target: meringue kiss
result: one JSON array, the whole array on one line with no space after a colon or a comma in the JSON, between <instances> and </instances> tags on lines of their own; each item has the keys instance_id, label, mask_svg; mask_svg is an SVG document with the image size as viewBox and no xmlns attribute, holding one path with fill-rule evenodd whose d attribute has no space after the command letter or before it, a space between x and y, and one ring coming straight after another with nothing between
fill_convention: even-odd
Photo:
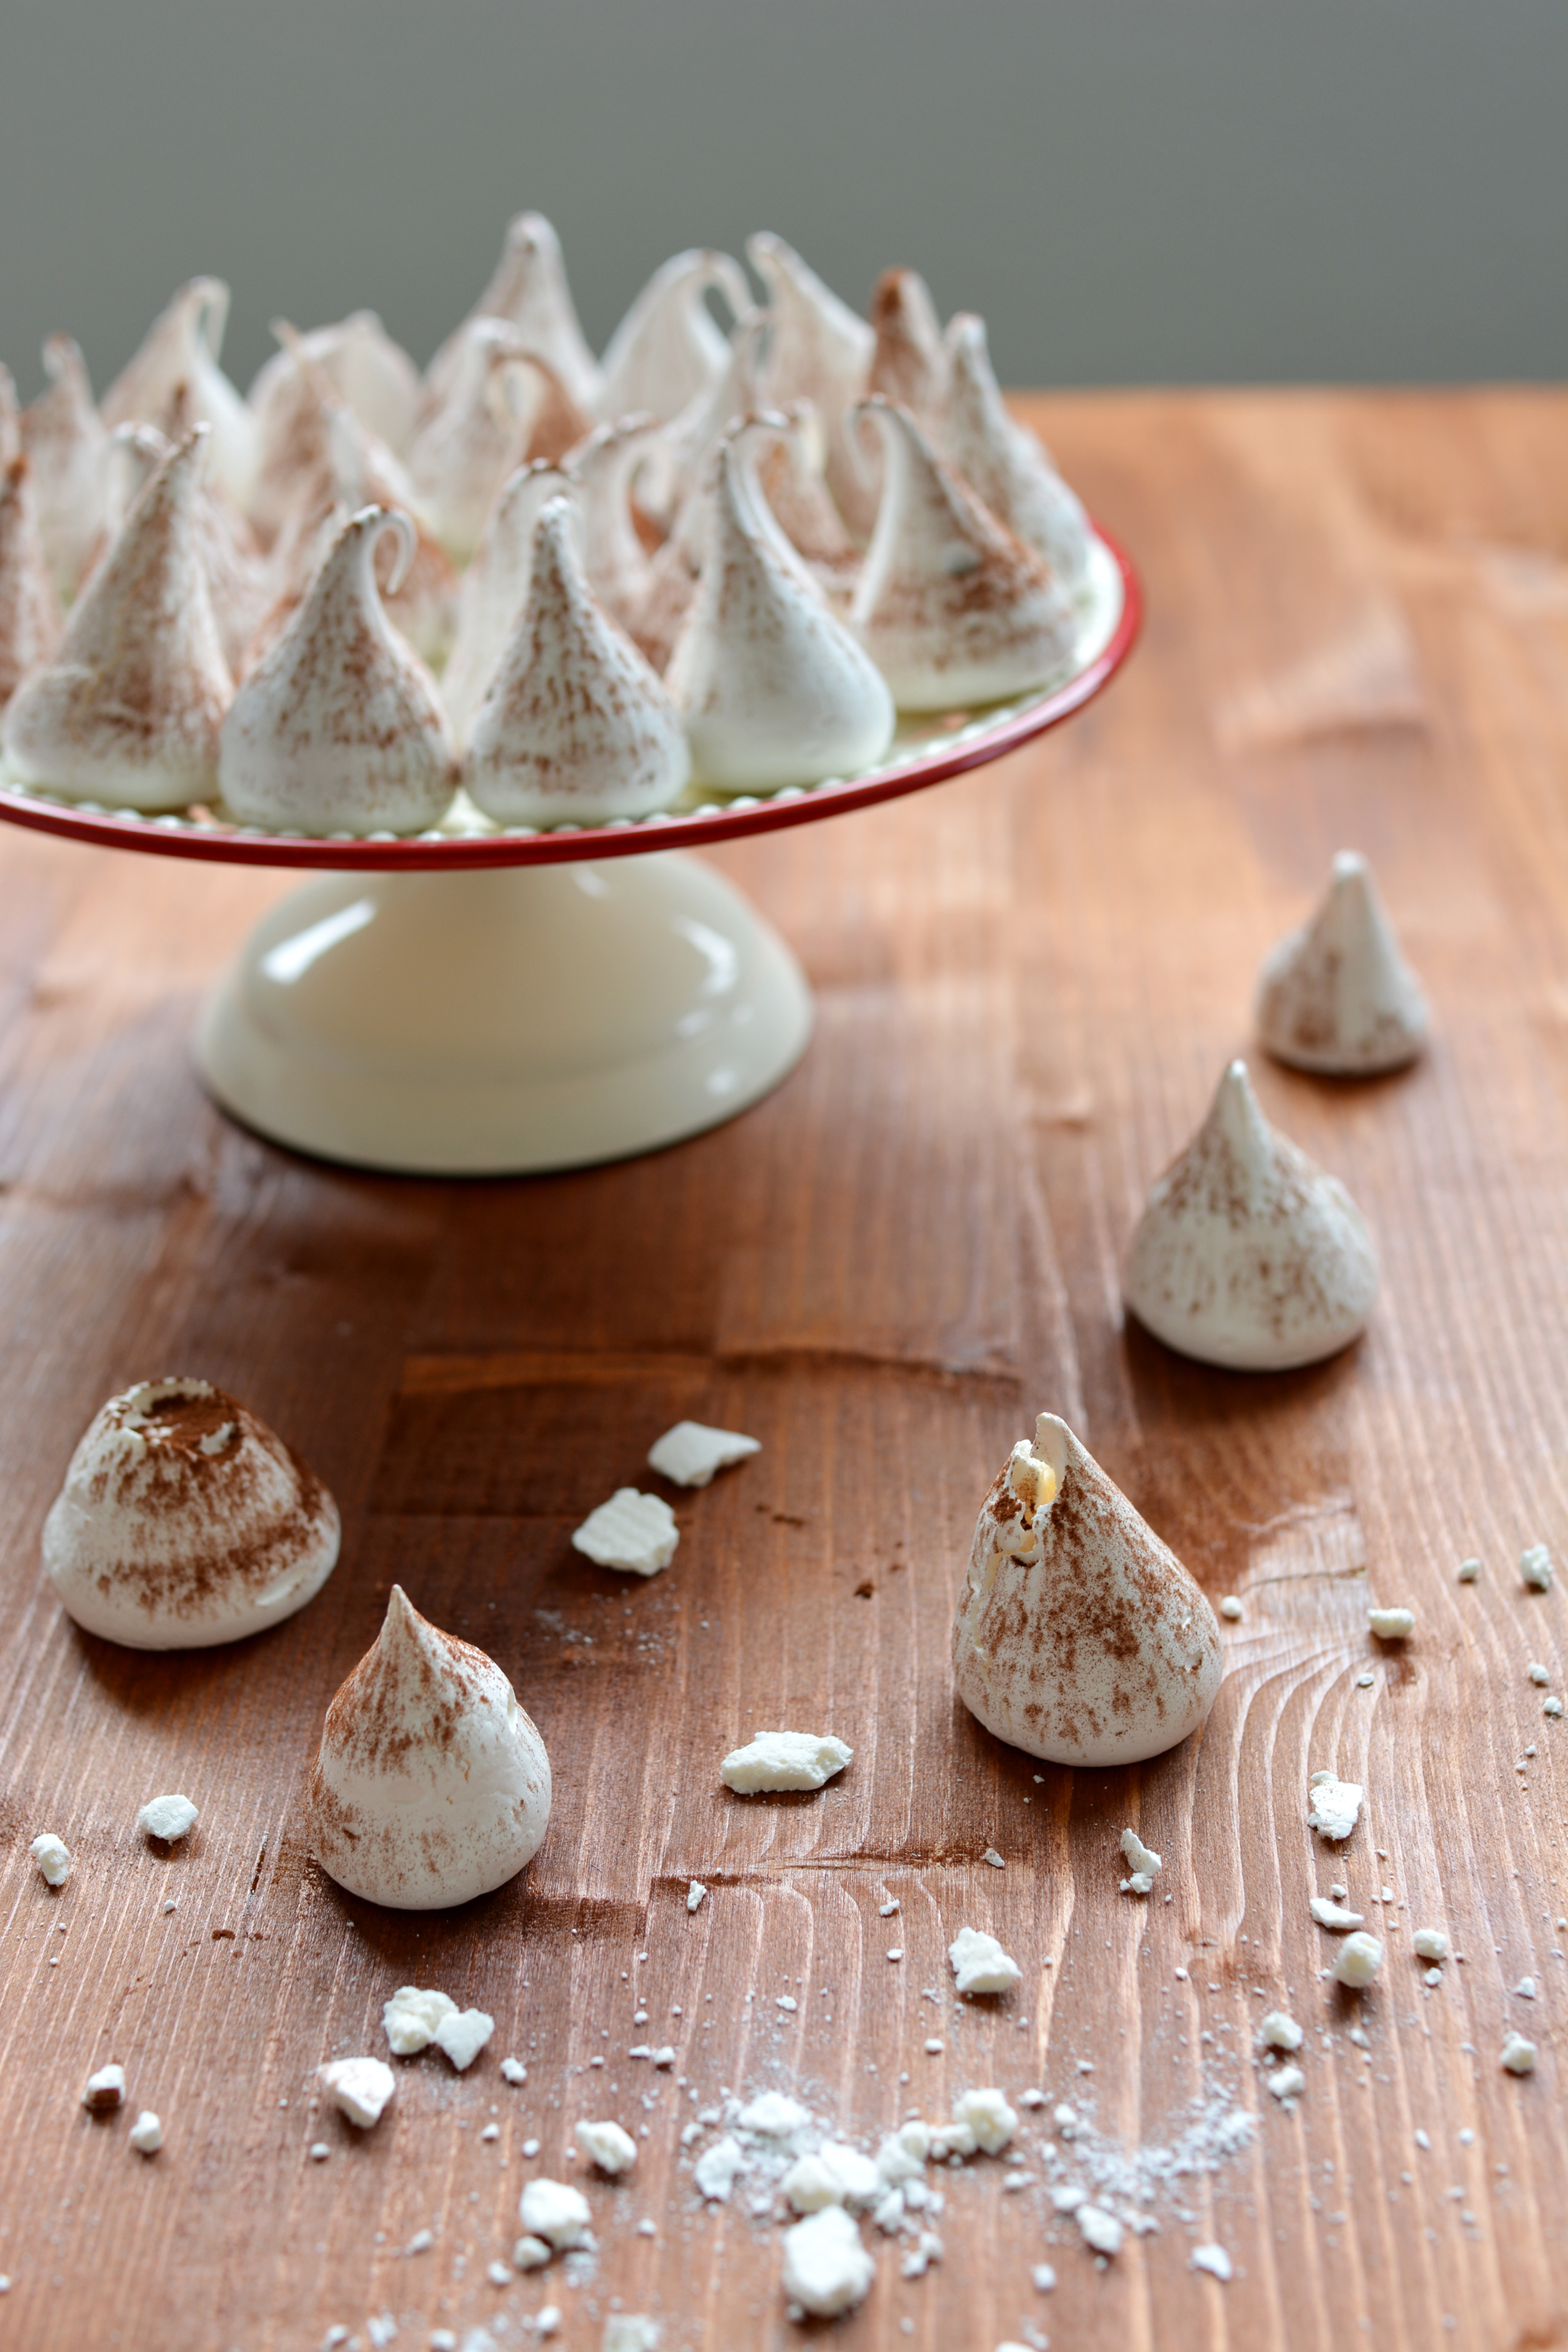
<instances>
[{"instance_id":1,"label":"meringue kiss","mask_svg":"<svg viewBox=\"0 0 1568 2352\"><path fill-rule=\"evenodd\" d=\"M1311 1363L1336 1353L1364 1329L1380 1281L1376 1252L1363 1219L1343 1186L1268 1125L1256 1099L1244 1062L1237 1060L1225 1071L1202 1129L1153 1187L1133 1236L1122 1280L1126 1305L1143 1325L1168 1346L1200 1361L1243 1370L1283 1370Z\"/></svg>"},{"instance_id":2,"label":"meringue kiss","mask_svg":"<svg viewBox=\"0 0 1568 2352\"><path fill-rule=\"evenodd\" d=\"M736 319L752 307L744 274L731 256L709 249L689 249L668 259L642 289L605 349L598 402L599 415L609 424L637 411L668 422L724 373L728 355L726 341L708 310L703 297L710 290L720 290Z\"/></svg>"},{"instance_id":3,"label":"meringue kiss","mask_svg":"<svg viewBox=\"0 0 1568 2352\"><path fill-rule=\"evenodd\" d=\"M40 535L58 594L73 598L104 539L106 520L108 436L94 404L82 352L68 336L56 333L45 342L42 355L50 387L21 415L22 442L32 464Z\"/></svg>"},{"instance_id":4,"label":"meringue kiss","mask_svg":"<svg viewBox=\"0 0 1568 2352\"><path fill-rule=\"evenodd\" d=\"M1217 1620L1195 1580L1059 1418L1042 1412L1033 1440L1020 1440L982 1507L952 1629L952 1657L957 1695L982 1723L1000 1738L1043 1759L1080 1766L1120 1766L1161 1754L1188 1737L1207 1717L1223 1676L1223 1652Z\"/></svg>"},{"instance_id":5,"label":"meringue kiss","mask_svg":"<svg viewBox=\"0 0 1568 2352\"><path fill-rule=\"evenodd\" d=\"M0 709L4 709L23 679L52 656L61 635L61 617L37 520L27 457L19 454L0 470Z\"/></svg>"},{"instance_id":6,"label":"meringue kiss","mask_svg":"<svg viewBox=\"0 0 1568 2352\"><path fill-rule=\"evenodd\" d=\"M217 365L231 299L228 285L216 278L199 277L183 286L149 331L140 349L102 397L100 415L107 428L127 423L149 424L170 432L173 403L182 385L186 388L196 415L212 428L214 477L243 509L247 506L258 462L257 424L241 394Z\"/></svg>"},{"instance_id":7,"label":"meringue kiss","mask_svg":"<svg viewBox=\"0 0 1568 2352\"><path fill-rule=\"evenodd\" d=\"M105 1403L77 1446L43 1532L43 1564L68 1612L85 1631L132 1648L163 1650L212 1646L259 1632L300 1610L322 1585L339 1557L340 1522L334 1500L290 1447L231 1396L200 1379L168 1378L139 1384Z\"/></svg>"},{"instance_id":8,"label":"meringue kiss","mask_svg":"<svg viewBox=\"0 0 1568 2352\"><path fill-rule=\"evenodd\" d=\"M1270 952L1259 976L1257 1019L1259 1035L1275 1057L1296 1067L1331 1075L1368 1076L1399 1068L1417 1056L1426 1039L1429 1016L1421 989L1403 955L1366 860L1352 851L1334 857L1329 891L1308 923L1286 935Z\"/></svg>"},{"instance_id":9,"label":"meringue kiss","mask_svg":"<svg viewBox=\"0 0 1568 2352\"><path fill-rule=\"evenodd\" d=\"M500 1667L481 1651L428 1623L395 1583L379 1638L340 1687L328 1710L309 1794L310 1851L324 1870L352 1894L398 1910L427 1910L462 1904L503 1885L525 1866L544 1839L551 1808L551 1770L543 1743Z\"/></svg>"},{"instance_id":10,"label":"meringue kiss","mask_svg":"<svg viewBox=\"0 0 1568 2352\"><path fill-rule=\"evenodd\" d=\"M949 366L937 433L944 456L994 516L1043 557L1064 585L1075 590L1086 573L1091 540L1090 525L1080 501L1055 468L1038 439L1009 414L991 366L984 320L963 312L951 320L944 338Z\"/></svg>"}]
</instances>

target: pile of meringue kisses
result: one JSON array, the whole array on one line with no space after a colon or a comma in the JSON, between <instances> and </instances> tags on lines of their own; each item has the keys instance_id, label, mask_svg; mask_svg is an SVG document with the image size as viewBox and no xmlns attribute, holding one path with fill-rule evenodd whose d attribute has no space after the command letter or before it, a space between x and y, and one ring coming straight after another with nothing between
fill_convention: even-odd
<instances>
[{"instance_id":1,"label":"pile of meringue kisses","mask_svg":"<svg viewBox=\"0 0 1568 2352\"><path fill-rule=\"evenodd\" d=\"M217 364L229 289L209 277L184 285L97 407L79 346L58 334L44 349L50 388L24 411L0 368L0 686L5 778L30 790L150 814L200 809L241 824L320 835L403 835L439 826L459 791L493 824L526 829L636 819L671 807L689 788L755 795L856 773L887 753L900 713L971 709L1048 685L1074 666L1094 538L1079 502L1000 397L980 318L960 313L942 330L922 279L905 268L883 274L867 322L850 311L777 236L747 245L766 306L730 256L691 249L657 270L595 362L582 334L551 224L531 213L513 220L490 283L421 375L370 311L302 335L279 322L280 348L243 399ZM727 339L709 306L715 296L734 314Z\"/></svg>"}]
</instances>

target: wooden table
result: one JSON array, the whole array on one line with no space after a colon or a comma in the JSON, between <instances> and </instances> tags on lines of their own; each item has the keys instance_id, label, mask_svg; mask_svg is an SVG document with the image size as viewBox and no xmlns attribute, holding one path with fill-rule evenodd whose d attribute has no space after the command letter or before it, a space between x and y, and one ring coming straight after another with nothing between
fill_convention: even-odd
<instances>
[{"instance_id":1,"label":"wooden table","mask_svg":"<svg viewBox=\"0 0 1568 2352\"><path fill-rule=\"evenodd\" d=\"M16 2345L282 2352L390 2311L403 2348L485 2325L503 2352L550 2299L571 2352L597 2352L612 2300L664 2320L661 2352L787 2345L777 2230L695 2198L678 2131L721 2092L785 2084L864 2139L980 2082L1077 2099L1102 2135L1158 2141L1217 2077L1258 2115L1253 2141L1101 2271L1036 2188L1004 2195L993 2158L943 2175L942 2263L906 2283L891 2245L845 2347L989 2347L1032 2326L1065 2347L1544 2347L1568 2339L1568 1722L1546 1723L1527 1662L1568 1678L1568 1591L1523 1592L1521 1546L1568 1549L1568 446L1553 395L1136 395L1037 404L1063 464L1142 566L1151 617L1131 671L1078 723L991 773L721 858L801 950L821 1013L807 1060L770 1101L708 1138L627 1165L526 1183L395 1181L306 1163L235 1129L202 1098L185 1049L196 1000L279 881L6 835L0 843L5 1834L0 2333ZM1227 1056L1247 1049L1254 970L1346 845L1368 852L1435 1005L1433 1050L1408 1076L1347 1087L1252 1063L1269 1115L1349 1183L1378 1234L1386 1283L1365 1344L1300 1375L1232 1378L1182 1362L1121 1321L1116 1268L1146 1185L1189 1134ZM1209 1588L1245 1601L1207 1733L1141 1771L1040 1774L953 1707L947 1659L951 1601L984 1486L1039 1406L1059 1408ZM306 1450L344 1507L342 1564L303 1615L243 1648L144 1657L79 1637L39 1580L38 1528L79 1430L111 1390L172 1370L227 1384ZM306 1860L301 1796L324 1706L375 1633L390 1582L500 1659L550 1745L557 1797L548 1842L519 1882L452 1916L398 1916L346 1898ZM756 1433L762 1456L682 1502L675 1566L648 1584L590 1570L567 1534L684 1414ZM489 2282L529 2172L583 2178L564 2150L584 2113L650 2126L628 2184L589 2186L601 2250L595 2279ZM467 2076L427 2053L369 2136L310 2102L319 2061L381 2047L380 2003L410 1979L494 2012L496 2040ZM1383 1980L1359 2005L1319 1979L1333 1950L1306 1906L1342 1870L1305 1827L1307 1772L1327 1762L1369 1790L1342 1874L1391 1948ZM738 1801L717 1784L721 1752L772 1723L837 1731L856 1760L819 1800ZM991 1926L1025 1966L1017 1995L956 2013L942 1950L961 1923ZM152 2162L79 2105L85 2075L112 2054L168 2134ZM1264 2095L1251 2044L1261 2011L1283 2004L1311 2026L1296 2112ZM137 1804L168 1787L197 1799L201 1827L169 1860L136 1835ZM1166 1859L1154 1900L1120 1896L1117 1833L1131 1821ZM54 1896L26 1852L45 1827L75 1848L76 1875ZM1369 1640L1368 1597L1415 1607L1405 1651ZM1464 1954L1426 1989L1410 1932L1431 1922ZM1230 2285L1188 2272L1194 2238L1229 2248ZM1530 2080L1499 2067L1510 2024L1541 2045ZM674 2076L624 2056L640 2039L677 2044Z\"/></svg>"}]
</instances>

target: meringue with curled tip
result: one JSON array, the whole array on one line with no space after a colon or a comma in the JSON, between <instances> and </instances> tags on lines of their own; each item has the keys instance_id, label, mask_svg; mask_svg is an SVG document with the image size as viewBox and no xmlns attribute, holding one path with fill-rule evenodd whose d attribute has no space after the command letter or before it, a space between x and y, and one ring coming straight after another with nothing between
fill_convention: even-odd
<instances>
[{"instance_id":1,"label":"meringue with curled tip","mask_svg":"<svg viewBox=\"0 0 1568 2352\"><path fill-rule=\"evenodd\" d=\"M91 798L150 813L184 808L216 792L219 730L234 689L214 616L201 547L201 473L208 428L201 425L163 459L132 504L108 553L74 604L54 659L21 684L5 712L5 750L12 771L23 780L76 798Z\"/></svg>"},{"instance_id":2,"label":"meringue with curled tip","mask_svg":"<svg viewBox=\"0 0 1568 2352\"><path fill-rule=\"evenodd\" d=\"M680 412L653 445L639 488L645 508L657 522L678 530L682 508L711 474L714 450L739 420L762 409L762 356L770 328L766 313L752 309L739 319L731 339L725 369Z\"/></svg>"},{"instance_id":3,"label":"meringue with curled tip","mask_svg":"<svg viewBox=\"0 0 1568 2352\"><path fill-rule=\"evenodd\" d=\"M632 414L597 428L563 461L577 499L584 570L596 600L643 651L639 639L640 625L653 589L652 563L637 529L632 502L633 485L652 454L660 428L653 415Z\"/></svg>"},{"instance_id":4,"label":"meringue with curled tip","mask_svg":"<svg viewBox=\"0 0 1568 2352\"><path fill-rule=\"evenodd\" d=\"M986 703L1043 685L1070 661L1077 635L1072 600L1038 554L997 520L949 465L909 411L878 395L860 404L855 415L881 440L882 488L875 529L851 604L849 625L885 677L900 709L928 711Z\"/></svg>"},{"instance_id":5,"label":"meringue with curled tip","mask_svg":"<svg viewBox=\"0 0 1568 2352\"><path fill-rule=\"evenodd\" d=\"M257 476L247 512L253 526L269 547L296 526L302 512L320 507L323 478L330 477L336 494L349 497L340 476L356 467L374 474L375 490L352 499L353 508L371 502L398 505L418 517L419 503L404 458L355 408L341 386L330 355L321 356L321 334L303 335L282 319L272 321L272 331L281 346L258 379L264 396L258 412L258 446Z\"/></svg>"},{"instance_id":6,"label":"meringue with curled tip","mask_svg":"<svg viewBox=\"0 0 1568 2352\"><path fill-rule=\"evenodd\" d=\"M847 611L860 567L860 555L828 490L824 471L826 443L815 409L809 402L797 399L782 413L773 446L763 448L758 461L758 485L778 525L831 606L841 614ZM756 437L765 443L768 432L758 424Z\"/></svg>"},{"instance_id":7,"label":"meringue with curled tip","mask_svg":"<svg viewBox=\"0 0 1568 2352\"><path fill-rule=\"evenodd\" d=\"M106 530L108 436L95 405L82 352L71 337L55 333L43 345L43 362L49 387L21 414L21 440L31 463L40 536L58 594L68 600L75 596L94 558L101 551Z\"/></svg>"},{"instance_id":8,"label":"meringue with curled tip","mask_svg":"<svg viewBox=\"0 0 1568 2352\"><path fill-rule=\"evenodd\" d=\"M311 835L423 832L437 824L457 790L457 758L434 678L387 621L375 583L375 553L384 534L396 539L405 565L415 550L414 525L398 510L371 506L346 521L299 607L243 682L223 723L218 778L225 803L239 822Z\"/></svg>"},{"instance_id":9,"label":"meringue with curled tip","mask_svg":"<svg viewBox=\"0 0 1568 2352\"><path fill-rule=\"evenodd\" d=\"M1192 1141L1154 1185L1133 1236L1122 1278L1125 1305L1153 1335L1184 1356L1237 1370L1279 1370L1313 1363L1338 1352L1364 1330L1380 1284L1377 1255L1363 1218L1343 1186L1268 1124L1258 1104L1244 1061L1237 1060L1224 1072L1206 1118Z\"/></svg>"},{"instance_id":10,"label":"meringue with curled tip","mask_svg":"<svg viewBox=\"0 0 1568 2352\"><path fill-rule=\"evenodd\" d=\"M1337 1076L1373 1076L1402 1067L1418 1056L1426 1041L1430 1018L1424 995L1403 954L1366 860L1355 852L1335 854L1328 892L1309 921L1282 939L1267 958L1259 976L1256 1015L1259 1035L1274 1057L1300 1069Z\"/></svg>"},{"instance_id":11,"label":"meringue with curled tip","mask_svg":"<svg viewBox=\"0 0 1568 2352\"><path fill-rule=\"evenodd\" d=\"M926 282L914 269L896 267L882 273L874 290L869 316L875 338L868 390L908 409L928 431L934 431L946 393L948 357L941 322Z\"/></svg>"},{"instance_id":12,"label":"meringue with curled tip","mask_svg":"<svg viewBox=\"0 0 1568 2352\"><path fill-rule=\"evenodd\" d=\"M415 493L445 550L461 565L472 559L500 487L519 465L534 458L553 461L593 428L547 363L529 353L511 327L500 320L479 317L461 329L447 395L422 422L410 450L409 469Z\"/></svg>"},{"instance_id":13,"label":"meringue with curled tip","mask_svg":"<svg viewBox=\"0 0 1568 2352\"><path fill-rule=\"evenodd\" d=\"M550 221L536 212L523 212L510 220L497 268L467 319L439 348L426 371L424 413L426 416L447 397L458 365L463 328L484 316L508 322L524 345L548 362L580 409L591 415L598 410L600 372L583 333L569 289L559 238Z\"/></svg>"},{"instance_id":14,"label":"meringue with curled tip","mask_svg":"<svg viewBox=\"0 0 1568 2352\"><path fill-rule=\"evenodd\" d=\"M525 603L489 691L468 725L465 782L471 800L500 824L594 824L669 807L689 781L690 761L680 717L650 665L593 598L576 546L574 509L558 498L546 503L533 528L531 572Z\"/></svg>"},{"instance_id":15,"label":"meringue with curled tip","mask_svg":"<svg viewBox=\"0 0 1568 2352\"><path fill-rule=\"evenodd\" d=\"M947 359L946 381L934 434L947 459L993 514L1044 559L1065 586L1076 592L1086 577L1092 536L1085 508L1057 470L1040 440L1009 414L990 362L984 321L974 314L958 313L949 323L944 338Z\"/></svg>"},{"instance_id":16,"label":"meringue with curled tip","mask_svg":"<svg viewBox=\"0 0 1568 2352\"><path fill-rule=\"evenodd\" d=\"M301 1609L323 1584L338 1559L341 1520L332 1497L289 1444L230 1395L201 1379L166 1378L140 1383L104 1404L74 1451L60 1494L49 1510L43 1532L43 1566L68 1614L87 1632L132 1649L169 1650L214 1646L260 1632Z\"/></svg>"},{"instance_id":17,"label":"meringue with curled tip","mask_svg":"<svg viewBox=\"0 0 1568 2352\"><path fill-rule=\"evenodd\" d=\"M334 323L293 335L297 349L374 436L396 454L405 454L414 436L421 397L421 378L411 358L387 333L378 314L366 309ZM265 362L247 394L263 456L289 436L290 414L298 395L298 373L288 348ZM273 332L282 343L281 322L274 322Z\"/></svg>"},{"instance_id":18,"label":"meringue with curled tip","mask_svg":"<svg viewBox=\"0 0 1568 2352\"><path fill-rule=\"evenodd\" d=\"M480 1650L429 1623L394 1583L378 1639L343 1682L329 1707L309 1790L310 1850L323 1870L350 1893L389 1908L428 1911L466 1903L505 1884L525 1866L544 1839L551 1810L551 1769L543 1743L499 1665Z\"/></svg>"},{"instance_id":19,"label":"meringue with curled tip","mask_svg":"<svg viewBox=\"0 0 1568 2352\"><path fill-rule=\"evenodd\" d=\"M767 403L776 408L800 398L810 399L822 419L826 436L825 467L828 488L852 531L864 542L874 525L877 503L874 487L868 483L860 456L849 440L847 421L848 409L866 393L876 341L874 331L832 291L784 239L764 231L747 240L747 255L767 290L771 331L763 391Z\"/></svg>"},{"instance_id":20,"label":"meringue with curled tip","mask_svg":"<svg viewBox=\"0 0 1568 2352\"><path fill-rule=\"evenodd\" d=\"M527 599L534 523L551 498L575 495L575 486L558 467L544 463L521 466L505 482L494 503L479 546L459 586L454 641L440 679L440 693L456 739L462 743L470 719L489 688Z\"/></svg>"},{"instance_id":21,"label":"meringue with curled tip","mask_svg":"<svg viewBox=\"0 0 1568 2352\"><path fill-rule=\"evenodd\" d=\"M32 488L30 460L20 452L0 468L0 710L7 705L21 682L53 657L63 634L61 614L38 525Z\"/></svg>"},{"instance_id":22,"label":"meringue with curled tip","mask_svg":"<svg viewBox=\"0 0 1568 2352\"><path fill-rule=\"evenodd\" d=\"M667 423L722 374L728 362L728 344L707 307L705 295L721 292L736 320L752 307L744 274L732 257L718 250L692 248L675 255L658 268L635 299L604 351L597 404L599 417L610 424L641 411Z\"/></svg>"},{"instance_id":23,"label":"meringue with curled tip","mask_svg":"<svg viewBox=\"0 0 1568 2352\"><path fill-rule=\"evenodd\" d=\"M896 725L892 698L875 665L831 610L773 517L757 484L747 427L720 445L701 572L666 673L666 687L687 725L696 774L707 783L730 792L765 791L817 782L866 767L886 751Z\"/></svg>"},{"instance_id":24,"label":"meringue with curled tip","mask_svg":"<svg viewBox=\"0 0 1568 2352\"><path fill-rule=\"evenodd\" d=\"M957 1695L983 1725L1004 1741L1043 1759L1079 1766L1121 1766L1165 1752L1207 1719L1225 1670L1220 1633L1213 1610L1194 1579L1062 1421L1043 1412L1032 1440L1020 1440L982 1507L953 1622L952 1652Z\"/></svg>"},{"instance_id":25,"label":"meringue with curled tip","mask_svg":"<svg viewBox=\"0 0 1568 2352\"><path fill-rule=\"evenodd\" d=\"M258 461L257 424L243 398L217 364L231 299L228 285L216 278L198 276L183 286L152 326L140 349L105 393L99 410L106 429L123 424L147 424L171 433L173 404L179 386L187 385L196 418L212 428L212 474L243 510L248 506Z\"/></svg>"}]
</instances>

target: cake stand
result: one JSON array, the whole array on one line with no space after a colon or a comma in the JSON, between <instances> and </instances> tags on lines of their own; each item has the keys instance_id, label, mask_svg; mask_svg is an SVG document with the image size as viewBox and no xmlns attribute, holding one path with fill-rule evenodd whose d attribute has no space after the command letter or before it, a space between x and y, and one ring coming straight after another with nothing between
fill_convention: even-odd
<instances>
[{"instance_id":1,"label":"cake stand","mask_svg":"<svg viewBox=\"0 0 1568 2352\"><path fill-rule=\"evenodd\" d=\"M725 878L685 851L864 808L994 761L1081 709L1124 661L1138 630L1141 599L1131 562L1108 534L1096 533L1075 654L1064 676L1035 693L987 709L906 721L884 761L851 777L592 827L495 828L461 797L438 831L409 838L292 835L235 825L203 809L160 818L58 798L0 776L0 817L82 842L183 858L320 870L261 919L202 1012L194 1047L202 1079L225 1110L274 1141L333 1160L420 1175L523 1173L599 1162L657 1148L723 1122L770 1092L804 1053L813 1022L810 992L791 950Z\"/></svg>"}]
</instances>

